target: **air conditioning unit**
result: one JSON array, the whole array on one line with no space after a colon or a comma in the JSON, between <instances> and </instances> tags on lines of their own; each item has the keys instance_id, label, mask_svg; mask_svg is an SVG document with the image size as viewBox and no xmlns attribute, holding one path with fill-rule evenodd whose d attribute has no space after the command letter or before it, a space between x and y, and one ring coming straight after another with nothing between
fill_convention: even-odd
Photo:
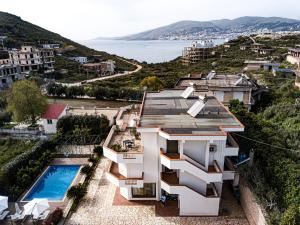
<instances>
[{"instance_id":1,"label":"air conditioning unit","mask_svg":"<svg viewBox=\"0 0 300 225\"><path fill-rule=\"evenodd\" d=\"M209 150L209 152L216 152L217 150L217 146L215 145L210 145Z\"/></svg>"}]
</instances>

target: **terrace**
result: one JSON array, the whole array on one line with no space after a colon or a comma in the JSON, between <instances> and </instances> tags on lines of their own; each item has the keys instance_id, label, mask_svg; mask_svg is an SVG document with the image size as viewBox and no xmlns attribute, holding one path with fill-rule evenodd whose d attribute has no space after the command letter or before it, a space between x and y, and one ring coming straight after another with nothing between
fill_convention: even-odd
<instances>
[{"instance_id":1,"label":"terrace","mask_svg":"<svg viewBox=\"0 0 300 225\"><path fill-rule=\"evenodd\" d=\"M141 177L133 177L128 178L122 175L119 171L119 167L117 163L113 162L111 162L108 173L107 172L107 177L109 181L118 187L135 187L139 188L143 187L143 173Z\"/></svg>"},{"instance_id":2,"label":"terrace","mask_svg":"<svg viewBox=\"0 0 300 225\"><path fill-rule=\"evenodd\" d=\"M104 156L117 163L143 163L143 149L139 135L136 131L137 109L133 110L129 110L123 107L119 113L116 119L116 125L113 126L110 131L103 146L104 152Z\"/></svg>"}]
</instances>

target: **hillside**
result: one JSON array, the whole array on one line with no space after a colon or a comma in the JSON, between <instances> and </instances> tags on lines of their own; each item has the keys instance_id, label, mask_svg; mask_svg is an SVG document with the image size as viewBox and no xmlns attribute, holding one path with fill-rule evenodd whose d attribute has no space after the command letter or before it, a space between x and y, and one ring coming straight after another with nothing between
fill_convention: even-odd
<instances>
[{"instance_id":1,"label":"hillside","mask_svg":"<svg viewBox=\"0 0 300 225\"><path fill-rule=\"evenodd\" d=\"M184 36L201 34L214 35L230 34L250 32L255 32L264 29L268 29L274 31L296 31L300 30L300 21L298 20L276 17L241 17L236 19L231 20L227 19L207 21L206 22L196 21L182 21L165 26L154 29L140 33L119 38L119 39L134 40L150 40L163 39L176 36L184 35Z\"/></svg>"},{"instance_id":2,"label":"hillside","mask_svg":"<svg viewBox=\"0 0 300 225\"><path fill-rule=\"evenodd\" d=\"M40 43L58 43L64 46L73 45L76 49L69 54L81 56L90 56L96 54L101 55L104 60L109 59L115 60L119 68L123 70L131 70L136 68L130 64L124 62L120 60L118 56L108 54L108 53L101 51L97 51L77 43L58 34L47 30L43 28L23 20L19 17L5 12L0 12L0 36L4 36L8 37L4 39L4 46L9 48L13 48L20 47L22 44L27 43L37 44Z\"/></svg>"}]
</instances>

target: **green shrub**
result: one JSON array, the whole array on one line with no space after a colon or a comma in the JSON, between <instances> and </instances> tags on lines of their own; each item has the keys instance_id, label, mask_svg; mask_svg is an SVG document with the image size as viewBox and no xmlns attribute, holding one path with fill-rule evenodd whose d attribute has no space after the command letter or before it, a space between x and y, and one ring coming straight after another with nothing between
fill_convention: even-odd
<instances>
[{"instance_id":1,"label":"green shrub","mask_svg":"<svg viewBox=\"0 0 300 225\"><path fill-rule=\"evenodd\" d=\"M70 187L70 188L67 193L67 197L70 199L76 200L74 199L80 199L84 197L87 192L87 187L83 184L77 184L77 185Z\"/></svg>"},{"instance_id":2,"label":"green shrub","mask_svg":"<svg viewBox=\"0 0 300 225\"><path fill-rule=\"evenodd\" d=\"M284 213L281 219L280 224L281 225L296 225L300 224L300 206L292 205L290 205Z\"/></svg>"},{"instance_id":3,"label":"green shrub","mask_svg":"<svg viewBox=\"0 0 300 225\"><path fill-rule=\"evenodd\" d=\"M109 121L106 116L102 115L98 116L90 115L79 116L81 115L72 115L70 116L65 116L58 120L57 127L61 135L74 135L74 131L79 129L87 131L84 135L90 136L88 135L100 135L101 139L105 138L109 130Z\"/></svg>"},{"instance_id":4,"label":"green shrub","mask_svg":"<svg viewBox=\"0 0 300 225\"><path fill-rule=\"evenodd\" d=\"M95 153L99 156L102 156L103 154L103 147L101 146L96 146L93 151Z\"/></svg>"},{"instance_id":5,"label":"green shrub","mask_svg":"<svg viewBox=\"0 0 300 225\"><path fill-rule=\"evenodd\" d=\"M59 223L63 216L63 210L61 208L57 207L50 215L48 219L45 221L45 225L57 225Z\"/></svg>"},{"instance_id":6,"label":"green shrub","mask_svg":"<svg viewBox=\"0 0 300 225\"><path fill-rule=\"evenodd\" d=\"M93 168L91 167L92 166L86 165L82 167L80 173L86 175L87 177L91 177L91 176L93 172Z\"/></svg>"}]
</instances>

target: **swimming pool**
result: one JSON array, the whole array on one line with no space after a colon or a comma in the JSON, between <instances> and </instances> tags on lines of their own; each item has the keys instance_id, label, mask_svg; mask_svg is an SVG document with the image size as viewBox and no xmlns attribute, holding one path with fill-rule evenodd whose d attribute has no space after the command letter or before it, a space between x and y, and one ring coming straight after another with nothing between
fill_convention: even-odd
<instances>
[{"instance_id":1,"label":"swimming pool","mask_svg":"<svg viewBox=\"0 0 300 225\"><path fill-rule=\"evenodd\" d=\"M51 201L61 201L63 200L68 189L74 179L78 173L79 169L80 169L80 165L51 165L47 169L29 191L23 199L23 201L30 201L35 198L45 198Z\"/></svg>"}]
</instances>

